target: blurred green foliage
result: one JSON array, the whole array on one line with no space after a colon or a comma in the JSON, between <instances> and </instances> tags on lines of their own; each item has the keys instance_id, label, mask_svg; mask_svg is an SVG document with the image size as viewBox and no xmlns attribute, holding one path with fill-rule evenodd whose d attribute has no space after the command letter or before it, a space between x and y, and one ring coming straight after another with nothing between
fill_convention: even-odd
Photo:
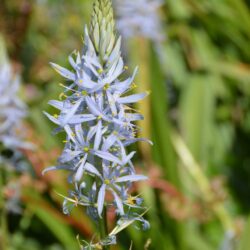
<instances>
[{"instance_id":1,"label":"blurred green foliage","mask_svg":"<svg viewBox=\"0 0 250 250\"><path fill-rule=\"evenodd\" d=\"M129 249L132 240L134 249L187 250L212 250L217 249L230 250L235 248L224 249L224 245L237 246L237 250L249 250L249 219L246 219L250 211L250 80L250 5L249 1L239 0L167 0L160 13L163 18L163 24L167 37L166 41L160 44L155 44L143 38L134 38L127 42L127 65L139 65L140 70L137 80L140 89L151 89L151 96L138 108L147 113L146 120L142 125L154 142L153 148L149 149L139 143L138 148L141 153L137 160L137 166L142 166L151 178L148 184L143 184L137 187L144 197L145 201L150 209L147 215L152 227L148 232L142 233L131 228L119 237L120 245L112 249ZM22 94L31 111L27 124L29 131L29 139L39 145L36 152L24 152L30 165L30 173L16 177L22 186L23 215L8 215L9 229L7 250L46 250L78 249L76 234L89 241L95 230L82 208L75 208L72 217L65 217L61 212L61 198L55 194L54 190L67 195L67 186L64 174L52 173L45 177L41 176L42 168L54 163L63 144L61 137L53 137L50 133L52 126L42 115L42 110L48 109L47 100L57 98L61 89L58 85L61 80L47 64L51 61L67 66L67 56L75 49L81 50L81 36L85 24L89 22L92 0L55 1L51 0L0 0L0 27L5 36L7 46L13 62L21 66L23 82ZM233 230L234 236L233 243L223 244L227 239L225 235Z\"/></svg>"}]
</instances>

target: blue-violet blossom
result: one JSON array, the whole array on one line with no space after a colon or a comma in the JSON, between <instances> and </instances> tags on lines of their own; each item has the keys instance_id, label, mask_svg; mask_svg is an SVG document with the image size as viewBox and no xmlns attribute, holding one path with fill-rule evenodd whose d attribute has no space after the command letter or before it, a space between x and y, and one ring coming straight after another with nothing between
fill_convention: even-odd
<instances>
[{"instance_id":1,"label":"blue-violet blossom","mask_svg":"<svg viewBox=\"0 0 250 250\"><path fill-rule=\"evenodd\" d=\"M26 115L26 107L24 103L20 100L17 94L19 90L20 84L20 78L18 74L15 74L13 68L8 60L4 45L3 38L0 37L0 142L4 148L7 148L13 150L20 148L29 148L32 146L30 144L24 141L22 122L23 119Z\"/></svg>"},{"instance_id":2,"label":"blue-violet blossom","mask_svg":"<svg viewBox=\"0 0 250 250\"><path fill-rule=\"evenodd\" d=\"M142 37L147 38L155 42L160 42L164 40L164 36L162 31L161 22L159 15L159 8L163 5L163 1L161 0L113 0L117 16L117 27L122 36L126 38L133 37Z\"/></svg>"}]
</instances>

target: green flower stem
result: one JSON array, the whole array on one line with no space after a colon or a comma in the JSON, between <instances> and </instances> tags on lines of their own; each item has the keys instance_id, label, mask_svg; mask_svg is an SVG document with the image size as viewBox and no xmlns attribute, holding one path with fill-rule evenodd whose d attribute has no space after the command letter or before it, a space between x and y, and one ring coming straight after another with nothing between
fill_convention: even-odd
<instances>
[{"instance_id":1,"label":"green flower stem","mask_svg":"<svg viewBox=\"0 0 250 250\"><path fill-rule=\"evenodd\" d=\"M4 191L5 178L4 173L4 169L2 165L0 165L0 211L0 227L1 231L0 238L0 249L3 250L7 250L8 248L8 236L7 219L7 215L5 207L5 199L3 189Z\"/></svg>"},{"instance_id":2,"label":"green flower stem","mask_svg":"<svg viewBox=\"0 0 250 250\"><path fill-rule=\"evenodd\" d=\"M108 236L107 223L107 215L106 208L104 208L102 216L103 217L99 219L99 227L101 240L103 240ZM108 246L103 246L103 250L108 250L111 248Z\"/></svg>"}]
</instances>

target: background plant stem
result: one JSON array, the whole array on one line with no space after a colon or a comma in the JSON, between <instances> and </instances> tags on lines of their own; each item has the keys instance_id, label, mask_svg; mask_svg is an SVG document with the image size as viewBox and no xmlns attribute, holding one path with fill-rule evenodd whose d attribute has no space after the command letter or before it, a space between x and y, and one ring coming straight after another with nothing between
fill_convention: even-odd
<instances>
[{"instance_id":1,"label":"background plant stem","mask_svg":"<svg viewBox=\"0 0 250 250\"><path fill-rule=\"evenodd\" d=\"M1 212L0 217L0 227L1 231L0 238L0 249L3 250L7 250L8 248L8 236L7 219L7 215L5 207L4 193L3 190L4 190L5 178L3 166L0 165L0 208Z\"/></svg>"}]
</instances>

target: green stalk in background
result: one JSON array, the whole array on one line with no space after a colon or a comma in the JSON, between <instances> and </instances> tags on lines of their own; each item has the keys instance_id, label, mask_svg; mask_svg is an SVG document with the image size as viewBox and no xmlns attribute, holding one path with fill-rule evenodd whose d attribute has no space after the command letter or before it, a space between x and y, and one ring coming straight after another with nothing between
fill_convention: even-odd
<instances>
[{"instance_id":1,"label":"green stalk in background","mask_svg":"<svg viewBox=\"0 0 250 250\"><path fill-rule=\"evenodd\" d=\"M207 179L198 163L197 163L188 149L184 142L179 135L173 132L172 135L172 141L177 153L182 161L183 165L196 182L197 186L198 186L203 197L208 203L212 203L213 199L213 194L211 191L211 187L208 179ZM235 234L235 230L233 221L231 217L228 213L223 204L219 203L216 202L213 206L214 213L216 214L222 225L226 233L227 232L231 232Z\"/></svg>"},{"instance_id":2,"label":"green stalk in background","mask_svg":"<svg viewBox=\"0 0 250 250\"><path fill-rule=\"evenodd\" d=\"M5 177L4 168L3 164L0 164L0 247L1 245L0 249L3 250L8 250L8 227L7 216L7 212L5 207L5 203L4 190L6 182L5 181Z\"/></svg>"}]
</instances>

